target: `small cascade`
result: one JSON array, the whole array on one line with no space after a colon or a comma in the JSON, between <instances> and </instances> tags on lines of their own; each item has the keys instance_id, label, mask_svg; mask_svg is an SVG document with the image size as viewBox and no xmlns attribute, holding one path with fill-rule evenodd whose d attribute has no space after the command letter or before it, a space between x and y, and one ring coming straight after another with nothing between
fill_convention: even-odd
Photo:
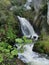
<instances>
[{"instance_id":1,"label":"small cascade","mask_svg":"<svg viewBox=\"0 0 49 65\"><path fill-rule=\"evenodd\" d=\"M38 35L35 33L34 29L27 19L23 18L19 16L17 16L20 22L21 28L23 35L29 38L31 38L37 40L38 39Z\"/></svg>"},{"instance_id":2,"label":"small cascade","mask_svg":"<svg viewBox=\"0 0 49 65\"><path fill-rule=\"evenodd\" d=\"M28 63L28 65L49 65L49 60L47 59L43 56L44 57L40 56L41 55L33 51L32 50L32 49L34 45L35 44L26 44L28 45L24 45L23 49L24 47L24 52L22 53L18 53L18 58L22 60L24 63ZM47 56L46 54L45 56Z\"/></svg>"}]
</instances>

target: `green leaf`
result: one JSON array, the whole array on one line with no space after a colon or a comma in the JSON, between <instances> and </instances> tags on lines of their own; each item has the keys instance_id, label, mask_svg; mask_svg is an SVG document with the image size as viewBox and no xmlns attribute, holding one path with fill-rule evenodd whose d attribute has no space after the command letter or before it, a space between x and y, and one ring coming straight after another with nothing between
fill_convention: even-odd
<instances>
[{"instance_id":1,"label":"green leaf","mask_svg":"<svg viewBox=\"0 0 49 65\"><path fill-rule=\"evenodd\" d=\"M4 49L5 54L6 53L10 53L10 50L8 49Z\"/></svg>"},{"instance_id":2,"label":"green leaf","mask_svg":"<svg viewBox=\"0 0 49 65\"><path fill-rule=\"evenodd\" d=\"M23 40L21 38L17 38L16 40L15 38L15 42L19 43L23 43Z\"/></svg>"},{"instance_id":3,"label":"green leaf","mask_svg":"<svg viewBox=\"0 0 49 65\"><path fill-rule=\"evenodd\" d=\"M2 47L0 47L0 51L1 51L5 48Z\"/></svg>"},{"instance_id":4,"label":"green leaf","mask_svg":"<svg viewBox=\"0 0 49 65\"><path fill-rule=\"evenodd\" d=\"M32 40L27 38L24 36L23 37L24 43L32 43Z\"/></svg>"},{"instance_id":5,"label":"green leaf","mask_svg":"<svg viewBox=\"0 0 49 65\"><path fill-rule=\"evenodd\" d=\"M0 64L3 60L3 57L1 53L0 56Z\"/></svg>"},{"instance_id":6,"label":"green leaf","mask_svg":"<svg viewBox=\"0 0 49 65\"><path fill-rule=\"evenodd\" d=\"M11 50L11 54L14 56L15 54L17 57L18 52L15 48L12 52Z\"/></svg>"},{"instance_id":7,"label":"green leaf","mask_svg":"<svg viewBox=\"0 0 49 65\"><path fill-rule=\"evenodd\" d=\"M9 44L8 49L12 49L12 46L10 45Z\"/></svg>"}]
</instances>

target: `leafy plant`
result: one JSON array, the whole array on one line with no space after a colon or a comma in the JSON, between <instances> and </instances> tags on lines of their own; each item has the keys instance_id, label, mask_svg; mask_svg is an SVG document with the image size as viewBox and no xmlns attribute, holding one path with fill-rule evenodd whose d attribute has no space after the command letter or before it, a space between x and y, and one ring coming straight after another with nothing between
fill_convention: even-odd
<instances>
[{"instance_id":1,"label":"leafy plant","mask_svg":"<svg viewBox=\"0 0 49 65\"><path fill-rule=\"evenodd\" d=\"M16 40L15 38L15 42L19 43L23 43L24 42L21 38L17 38Z\"/></svg>"},{"instance_id":2,"label":"leafy plant","mask_svg":"<svg viewBox=\"0 0 49 65\"><path fill-rule=\"evenodd\" d=\"M13 39L17 36L13 33L13 30L10 25L8 29L6 36L7 34L7 38L12 39Z\"/></svg>"},{"instance_id":3,"label":"leafy plant","mask_svg":"<svg viewBox=\"0 0 49 65\"><path fill-rule=\"evenodd\" d=\"M15 42L18 43L32 43L32 40L31 39L27 39L24 35L23 38L19 38L15 39Z\"/></svg>"},{"instance_id":4,"label":"leafy plant","mask_svg":"<svg viewBox=\"0 0 49 65\"><path fill-rule=\"evenodd\" d=\"M24 36L23 37L24 43L32 43L33 41L32 40L27 38Z\"/></svg>"},{"instance_id":5,"label":"leafy plant","mask_svg":"<svg viewBox=\"0 0 49 65\"><path fill-rule=\"evenodd\" d=\"M12 52L11 50L11 54L14 56L15 55L16 57L18 52L15 48Z\"/></svg>"},{"instance_id":6,"label":"leafy plant","mask_svg":"<svg viewBox=\"0 0 49 65\"><path fill-rule=\"evenodd\" d=\"M0 42L0 62L1 64L3 60L4 62L7 58L9 60L14 58L14 54L15 55L17 56L18 52L16 48L12 47L12 46L5 42Z\"/></svg>"},{"instance_id":7,"label":"leafy plant","mask_svg":"<svg viewBox=\"0 0 49 65\"><path fill-rule=\"evenodd\" d=\"M0 56L0 64L3 60L3 57L1 53Z\"/></svg>"}]
</instances>

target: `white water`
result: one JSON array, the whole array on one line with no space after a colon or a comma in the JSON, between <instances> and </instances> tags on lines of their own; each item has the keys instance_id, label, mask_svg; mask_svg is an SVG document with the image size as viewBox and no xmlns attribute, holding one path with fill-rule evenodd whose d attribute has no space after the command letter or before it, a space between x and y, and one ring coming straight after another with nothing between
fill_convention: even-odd
<instances>
[{"instance_id":1,"label":"white water","mask_svg":"<svg viewBox=\"0 0 49 65\"><path fill-rule=\"evenodd\" d=\"M32 38L35 38L36 41L38 38L38 36L35 32L33 28L27 19L23 18L19 16L17 16L20 22L22 32L24 36Z\"/></svg>"},{"instance_id":2,"label":"white water","mask_svg":"<svg viewBox=\"0 0 49 65\"><path fill-rule=\"evenodd\" d=\"M24 52L22 53L18 53L18 58L22 60L24 62L29 64L27 65L49 65L49 60L44 57L39 57L39 54L32 51L32 49L34 45L35 44L29 44L31 45L27 44L29 45L24 45L23 49L24 47Z\"/></svg>"}]
</instances>

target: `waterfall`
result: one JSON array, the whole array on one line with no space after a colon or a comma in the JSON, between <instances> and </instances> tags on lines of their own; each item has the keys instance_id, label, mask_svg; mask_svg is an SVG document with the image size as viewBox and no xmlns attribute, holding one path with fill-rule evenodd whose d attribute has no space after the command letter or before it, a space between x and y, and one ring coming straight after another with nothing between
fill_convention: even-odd
<instances>
[{"instance_id":1,"label":"waterfall","mask_svg":"<svg viewBox=\"0 0 49 65\"><path fill-rule=\"evenodd\" d=\"M23 18L19 16L17 16L20 22L21 28L23 35L29 38L32 38L36 40L38 39L38 35L35 33L34 29L27 19Z\"/></svg>"},{"instance_id":2,"label":"waterfall","mask_svg":"<svg viewBox=\"0 0 49 65\"><path fill-rule=\"evenodd\" d=\"M24 52L22 53L18 53L18 58L20 59L25 63L27 63L27 65L49 65L49 60L45 58L48 56L46 55L43 56L33 51L32 51L34 44L33 42L32 44L28 44L24 45L22 49L24 49ZM22 17L18 16L17 16L20 22L22 33L25 35L23 36L29 37L33 37L31 38L36 37L36 41L38 39L38 35L35 33L34 29L31 25L28 20Z\"/></svg>"}]
</instances>

